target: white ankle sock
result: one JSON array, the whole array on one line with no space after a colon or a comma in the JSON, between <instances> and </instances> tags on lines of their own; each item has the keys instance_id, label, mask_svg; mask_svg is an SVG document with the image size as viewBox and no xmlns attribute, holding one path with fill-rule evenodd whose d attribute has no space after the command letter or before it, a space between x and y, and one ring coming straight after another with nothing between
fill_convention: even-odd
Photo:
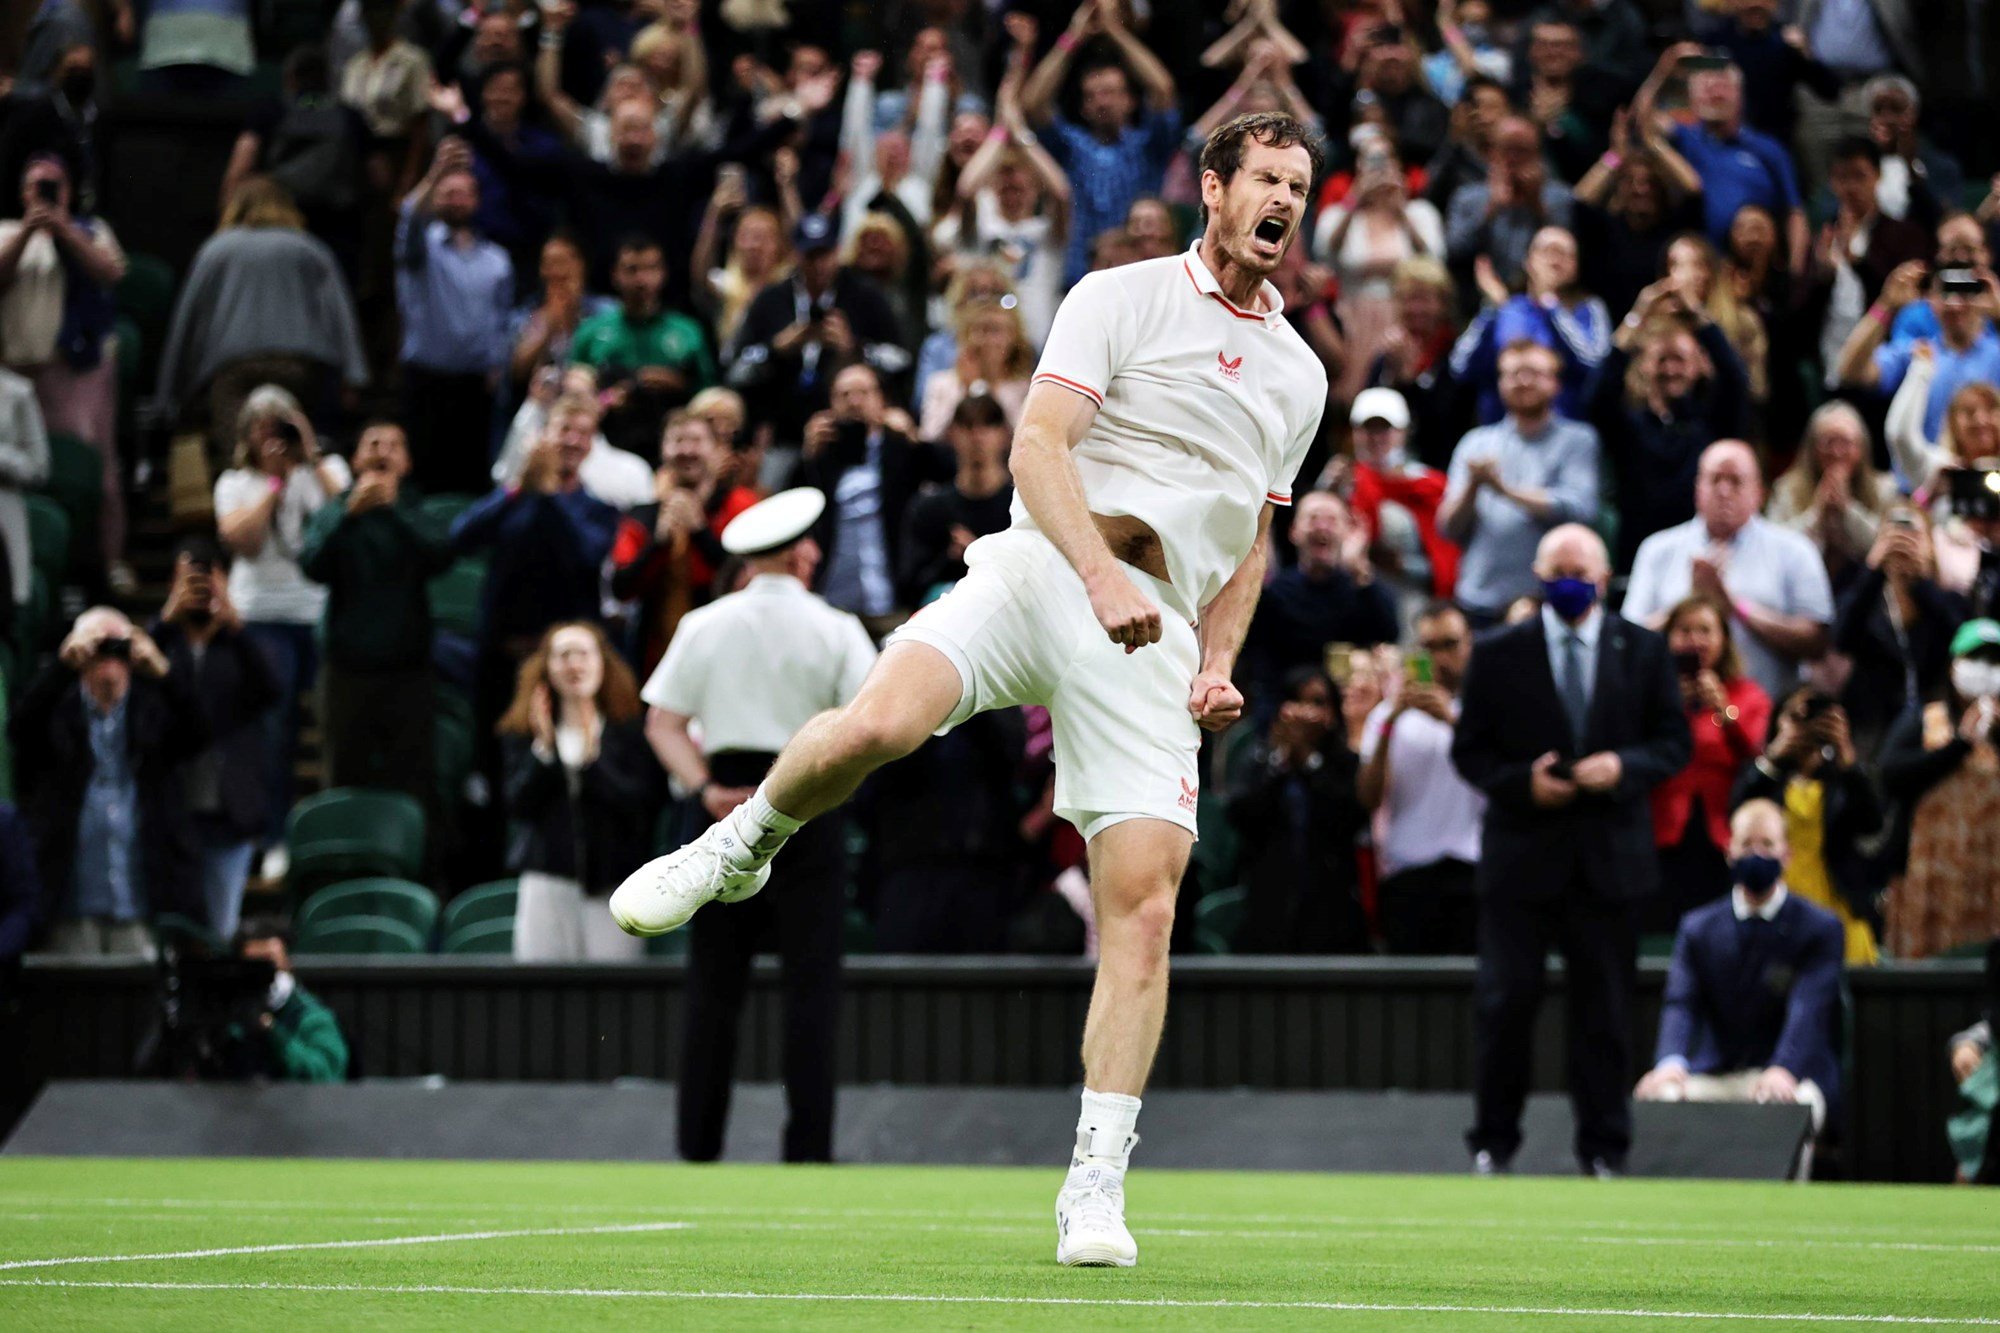
<instances>
[{"instance_id":1,"label":"white ankle sock","mask_svg":"<svg viewBox=\"0 0 2000 1333\"><path fill-rule=\"evenodd\" d=\"M1131 1150L1139 1140L1135 1132L1136 1118L1141 1107L1141 1099L1126 1094L1102 1093L1084 1088L1073 1166L1088 1164L1113 1166L1121 1171L1128 1165Z\"/></svg>"},{"instance_id":2,"label":"white ankle sock","mask_svg":"<svg viewBox=\"0 0 2000 1333\"><path fill-rule=\"evenodd\" d=\"M761 784L756 792L729 816L730 830L746 851L744 869L754 868L771 859L790 836L802 827L803 822L780 813L766 799L764 789Z\"/></svg>"}]
</instances>

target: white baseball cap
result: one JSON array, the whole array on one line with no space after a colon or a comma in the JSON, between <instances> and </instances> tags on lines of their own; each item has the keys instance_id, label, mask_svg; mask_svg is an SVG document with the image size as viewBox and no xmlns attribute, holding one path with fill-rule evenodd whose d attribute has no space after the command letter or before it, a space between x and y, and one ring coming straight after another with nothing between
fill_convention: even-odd
<instances>
[{"instance_id":1,"label":"white baseball cap","mask_svg":"<svg viewBox=\"0 0 2000 1333\"><path fill-rule=\"evenodd\" d=\"M816 488L800 487L780 492L742 511L724 528L720 542L729 554L748 557L773 553L790 545L808 534L821 517L826 505L825 495Z\"/></svg>"},{"instance_id":2,"label":"white baseball cap","mask_svg":"<svg viewBox=\"0 0 2000 1333\"><path fill-rule=\"evenodd\" d=\"M1402 394L1396 390L1385 387L1373 387L1362 390L1354 399L1350 414L1350 422L1357 425L1372 420L1381 420L1398 429L1407 429L1410 422L1409 408Z\"/></svg>"}]
</instances>

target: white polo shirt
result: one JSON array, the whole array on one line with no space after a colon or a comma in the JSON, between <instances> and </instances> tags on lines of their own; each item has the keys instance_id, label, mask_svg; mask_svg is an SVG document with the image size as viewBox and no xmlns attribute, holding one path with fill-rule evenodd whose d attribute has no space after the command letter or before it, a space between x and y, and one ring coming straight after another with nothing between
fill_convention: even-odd
<instances>
[{"instance_id":1,"label":"white polo shirt","mask_svg":"<svg viewBox=\"0 0 2000 1333\"><path fill-rule=\"evenodd\" d=\"M876 650L857 618L830 606L789 575L767 574L754 577L746 588L686 614L642 692L644 702L698 720L706 754L740 751L775 753L814 715L852 700L876 660Z\"/></svg>"},{"instance_id":2,"label":"white polo shirt","mask_svg":"<svg viewBox=\"0 0 2000 1333\"><path fill-rule=\"evenodd\" d=\"M1318 357L1282 317L1282 298L1268 281L1261 289L1261 314L1230 303L1199 256L1199 241L1186 253L1087 274L1070 292L1057 312L1035 376L1090 398L1101 408L1073 455L1092 512L1143 519L1161 539L1171 583L1185 601L1175 609L1191 620L1214 598L1251 550L1264 503L1290 504L1294 477L1317 432L1327 396L1327 377ZM1018 492L1013 507L1014 527L1034 527Z\"/></svg>"},{"instance_id":3,"label":"white polo shirt","mask_svg":"<svg viewBox=\"0 0 2000 1333\"><path fill-rule=\"evenodd\" d=\"M1388 782L1377 823L1376 856L1383 877L1450 858L1475 865L1480 857L1486 797L1458 774L1449 757L1455 729L1414 708L1400 715L1389 738ZM1386 701L1376 706L1365 722L1361 761L1368 763L1383 742L1382 731L1394 708ZM1453 699L1453 713L1456 718L1460 705Z\"/></svg>"}]
</instances>

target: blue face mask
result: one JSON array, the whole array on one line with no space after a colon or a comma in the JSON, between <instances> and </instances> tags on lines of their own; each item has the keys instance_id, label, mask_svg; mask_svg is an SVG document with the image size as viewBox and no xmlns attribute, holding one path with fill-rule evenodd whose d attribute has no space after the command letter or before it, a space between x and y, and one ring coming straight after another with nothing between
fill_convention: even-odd
<instances>
[{"instance_id":1,"label":"blue face mask","mask_svg":"<svg viewBox=\"0 0 2000 1333\"><path fill-rule=\"evenodd\" d=\"M1777 883L1783 872L1783 864L1776 858L1758 854L1747 854L1736 858L1730 864L1733 880L1752 896L1760 896L1770 891Z\"/></svg>"},{"instance_id":2,"label":"blue face mask","mask_svg":"<svg viewBox=\"0 0 2000 1333\"><path fill-rule=\"evenodd\" d=\"M1593 582L1570 577L1543 580L1541 585L1545 602L1566 622L1575 622L1585 616L1598 599L1598 589Z\"/></svg>"}]
</instances>

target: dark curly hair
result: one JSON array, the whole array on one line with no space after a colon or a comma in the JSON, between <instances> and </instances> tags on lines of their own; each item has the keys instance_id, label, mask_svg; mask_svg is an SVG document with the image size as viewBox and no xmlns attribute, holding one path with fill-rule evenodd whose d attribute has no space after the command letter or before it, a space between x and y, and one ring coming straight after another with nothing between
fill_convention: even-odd
<instances>
[{"instance_id":1,"label":"dark curly hair","mask_svg":"<svg viewBox=\"0 0 2000 1333\"><path fill-rule=\"evenodd\" d=\"M1319 135L1309 126L1291 115L1280 112L1261 112L1236 116L1215 128L1206 141L1199 157L1197 177L1212 170L1226 185L1242 167L1246 142L1253 141L1271 148L1303 147L1309 155L1311 180L1316 182L1326 166L1325 152ZM1205 203L1200 210L1203 224L1208 220Z\"/></svg>"}]
</instances>

